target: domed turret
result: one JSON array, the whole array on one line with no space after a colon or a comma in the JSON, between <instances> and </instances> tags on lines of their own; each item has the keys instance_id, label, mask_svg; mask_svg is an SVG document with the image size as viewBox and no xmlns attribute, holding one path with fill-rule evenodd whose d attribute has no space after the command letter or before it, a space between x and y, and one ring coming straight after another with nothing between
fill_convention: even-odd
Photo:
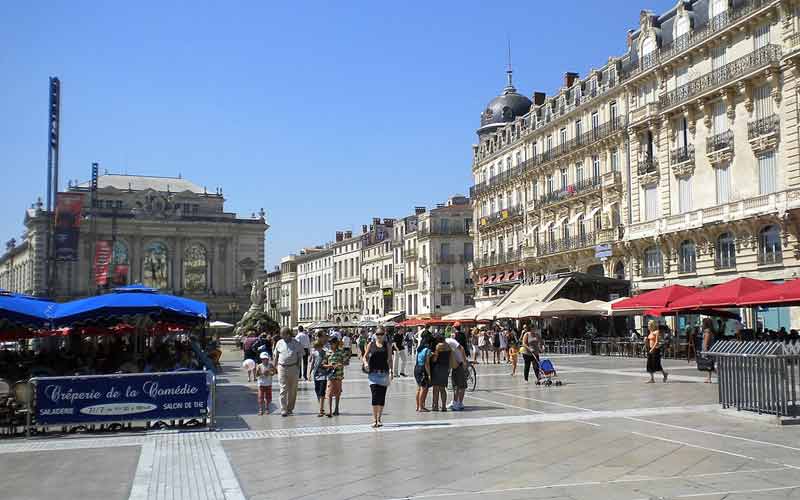
<instances>
[{"instance_id":1,"label":"domed turret","mask_svg":"<svg viewBox=\"0 0 800 500\"><path fill-rule=\"evenodd\" d=\"M493 131L509 122L513 122L516 118L524 115L528 113L533 102L524 95L518 93L512 82L512 71L510 67L507 71L508 82L501 94L488 103L487 107L481 114L481 125L477 132L482 135Z\"/></svg>"}]
</instances>

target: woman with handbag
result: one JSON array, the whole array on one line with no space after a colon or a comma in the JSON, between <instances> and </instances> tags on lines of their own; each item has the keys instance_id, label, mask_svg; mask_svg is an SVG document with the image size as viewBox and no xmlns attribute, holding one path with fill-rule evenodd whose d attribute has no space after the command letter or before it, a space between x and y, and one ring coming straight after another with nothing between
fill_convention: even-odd
<instances>
[{"instance_id":1,"label":"woman with handbag","mask_svg":"<svg viewBox=\"0 0 800 500\"><path fill-rule=\"evenodd\" d=\"M700 352L697 356L697 366L698 370L707 372L707 378L704 383L712 383L712 374L714 370L714 359L706 353L711 347L714 341L713 323L710 318L704 318L702 322L703 333L702 338L702 343Z\"/></svg>"},{"instance_id":2,"label":"woman with handbag","mask_svg":"<svg viewBox=\"0 0 800 500\"><path fill-rule=\"evenodd\" d=\"M668 373L663 368L661 362L662 337L659 326L655 320L650 320L648 327L649 334L645 339L645 344L647 351L647 362L646 367L647 371L650 375L650 380L646 383L654 383L654 373L661 371L663 378L663 382L666 383L668 378Z\"/></svg>"},{"instance_id":3,"label":"woman with handbag","mask_svg":"<svg viewBox=\"0 0 800 500\"><path fill-rule=\"evenodd\" d=\"M365 349L363 360L364 369L368 372L368 377L372 397L373 423L372 427L377 428L382 426L382 413L385 406L386 393L390 380L394 375L392 369L392 348L387 342L384 327L380 327L376 330L374 340L369 343Z\"/></svg>"}]
</instances>

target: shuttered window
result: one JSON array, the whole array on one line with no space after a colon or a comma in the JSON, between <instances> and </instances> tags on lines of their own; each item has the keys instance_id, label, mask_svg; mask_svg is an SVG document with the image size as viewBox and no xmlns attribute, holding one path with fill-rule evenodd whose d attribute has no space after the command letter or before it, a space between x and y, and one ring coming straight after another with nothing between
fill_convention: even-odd
<instances>
[{"instance_id":1,"label":"shuttered window","mask_svg":"<svg viewBox=\"0 0 800 500\"><path fill-rule=\"evenodd\" d=\"M754 42L754 49L758 50L770 44L770 26L769 22L764 24L759 26L754 30L753 38Z\"/></svg>"},{"instance_id":2,"label":"shuttered window","mask_svg":"<svg viewBox=\"0 0 800 500\"><path fill-rule=\"evenodd\" d=\"M717 204L722 204L730 202L730 176L729 172L730 168L729 164L725 164L715 169L716 181L716 200Z\"/></svg>"},{"instance_id":3,"label":"shuttered window","mask_svg":"<svg viewBox=\"0 0 800 500\"><path fill-rule=\"evenodd\" d=\"M773 108L773 100L771 94L771 86L767 84L755 88L753 92L755 116L757 120L769 117L774 113Z\"/></svg>"},{"instance_id":4,"label":"shuttered window","mask_svg":"<svg viewBox=\"0 0 800 500\"><path fill-rule=\"evenodd\" d=\"M722 99L713 103L712 124L712 129L714 136L722 133L728 131L729 127L726 111L726 104Z\"/></svg>"},{"instance_id":5,"label":"shuttered window","mask_svg":"<svg viewBox=\"0 0 800 500\"><path fill-rule=\"evenodd\" d=\"M658 193L657 186L651 186L644 189L645 211L645 220L653 220L658 218Z\"/></svg>"},{"instance_id":6,"label":"shuttered window","mask_svg":"<svg viewBox=\"0 0 800 500\"><path fill-rule=\"evenodd\" d=\"M720 68L726 64L726 45L721 45L712 48L711 53L712 71Z\"/></svg>"},{"instance_id":7,"label":"shuttered window","mask_svg":"<svg viewBox=\"0 0 800 500\"><path fill-rule=\"evenodd\" d=\"M774 151L769 151L758 157L759 175L759 188L760 194L768 194L776 191L776 173L775 156Z\"/></svg>"},{"instance_id":8,"label":"shuttered window","mask_svg":"<svg viewBox=\"0 0 800 500\"><path fill-rule=\"evenodd\" d=\"M685 213L692 210L692 194L691 192L692 188L691 177L687 177L678 179L679 189L679 213Z\"/></svg>"}]
</instances>

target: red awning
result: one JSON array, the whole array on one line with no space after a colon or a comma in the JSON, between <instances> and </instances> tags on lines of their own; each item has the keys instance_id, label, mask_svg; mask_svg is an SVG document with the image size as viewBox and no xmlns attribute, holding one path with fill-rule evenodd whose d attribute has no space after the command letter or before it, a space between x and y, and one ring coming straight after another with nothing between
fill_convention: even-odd
<instances>
[{"instance_id":1,"label":"red awning","mask_svg":"<svg viewBox=\"0 0 800 500\"><path fill-rule=\"evenodd\" d=\"M482 284L486 284L489 278L489 276L487 275L485 275L480 278L479 284L484 285Z\"/></svg>"},{"instance_id":2,"label":"red awning","mask_svg":"<svg viewBox=\"0 0 800 500\"><path fill-rule=\"evenodd\" d=\"M741 299L747 295L770 288L774 288L776 285L765 281L748 278L738 278L726 283L714 286L691 295L687 296L675 301L669 305L670 309L683 311L696 309L700 309L732 307L737 307Z\"/></svg>"},{"instance_id":3,"label":"red awning","mask_svg":"<svg viewBox=\"0 0 800 500\"><path fill-rule=\"evenodd\" d=\"M739 305L744 306L771 305L796 305L800 304L800 279L796 279L745 295L739 300Z\"/></svg>"},{"instance_id":4,"label":"red awning","mask_svg":"<svg viewBox=\"0 0 800 500\"><path fill-rule=\"evenodd\" d=\"M611 304L613 310L634 310L641 309L643 310L664 308L670 306L673 302L682 298L690 296L698 292L696 288L679 285L674 285L643 293L637 296Z\"/></svg>"},{"instance_id":5,"label":"red awning","mask_svg":"<svg viewBox=\"0 0 800 500\"><path fill-rule=\"evenodd\" d=\"M497 275L495 274L494 274L487 280L487 284L492 284L496 282Z\"/></svg>"},{"instance_id":6,"label":"red awning","mask_svg":"<svg viewBox=\"0 0 800 500\"><path fill-rule=\"evenodd\" d=\"M497 280L495 281L500 282L501 282L505 281L505 277L506 273L500 273L498 276Z\"/></svg>"}]
</instances>

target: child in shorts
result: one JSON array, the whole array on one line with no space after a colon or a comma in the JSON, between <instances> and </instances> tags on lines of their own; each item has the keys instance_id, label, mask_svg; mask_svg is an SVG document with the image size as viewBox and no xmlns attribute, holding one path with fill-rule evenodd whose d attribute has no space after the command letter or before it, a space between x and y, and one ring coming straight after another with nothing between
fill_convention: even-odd
<instances>
[{"instance_id":1,"label":"child in shorts","mask_svg":"<svg viewBox=\"0 0 800 500\"><path fill-rule=\"evenodd\" d=\"M509 342L508 355L508 359L512 366L511 377L515 376L519 351L518 345L515 339L513 337Z\"/></svg>"},{"instance_id":2,"label":"child in shorts","mask_svg":"<svg viewBox=\"0 0 800 500\"><path fill-rule=\"evenodd\" d=\"M268 353L264 352L259 355L261 363L256 368L255 372L258 388L258 399L259 415L263 415L270 412L269 410L272 399L272 378L275 373L275 369L272 364Z\"/></svg>"}]
</instances>

